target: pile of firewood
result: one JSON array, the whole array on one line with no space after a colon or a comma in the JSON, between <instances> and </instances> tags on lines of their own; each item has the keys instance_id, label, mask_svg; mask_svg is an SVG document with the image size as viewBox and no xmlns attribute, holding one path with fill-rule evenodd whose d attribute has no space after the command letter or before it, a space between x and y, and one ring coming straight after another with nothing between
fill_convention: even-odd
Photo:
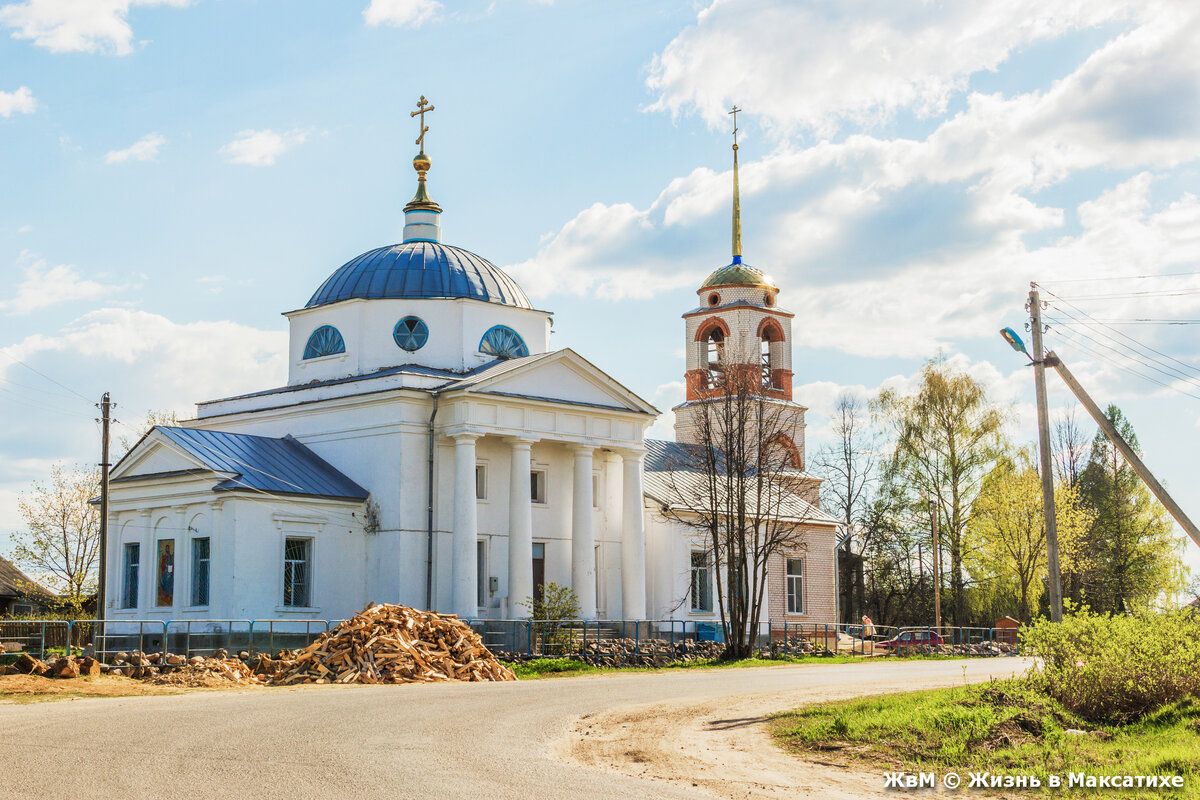
<instances>
[{"instance_id":1,"label":"pile of firewood","mask_svg":"<svg viewBox=\"0 0 1200 800\"><path fill-rule=\"evenodd\" d=\"M402 605L373 604L294 654L285 654L283 659L264 664L262 658L254 670L276 686L306 683L395 683L446 681L516 681L511 670L496 660L477 634L456 616L418 611Z\"/></svg>"},{"instance_id":2,"label":"pile of firewood","mask_svg":"<svg viewBox=\"0 0 1200 800\"><path fill-rule=\"evenodd\" d=\"M193 656L180 665L151 678L151 682L160 685L171 685L192 687L219 686L227 683L242 684L265 684L265 678L253 672L245 662L237 659Z\"/></svg>"}]
</instances>

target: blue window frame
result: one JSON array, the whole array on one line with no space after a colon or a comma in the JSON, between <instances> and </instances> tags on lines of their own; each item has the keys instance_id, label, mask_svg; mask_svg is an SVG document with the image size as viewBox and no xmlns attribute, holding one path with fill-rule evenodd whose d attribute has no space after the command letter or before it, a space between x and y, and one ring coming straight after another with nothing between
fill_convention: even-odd
<instances>
[{"instance_id":1,"label":"blue window frame","mask_svg":"<svg viewBox=\"0 0 1200 800\"><path fill-rule=\"evenodd\" d=\"M428 339L428 328L422 320L414 316L407 316L399 321L395 327L393 333L394 340L399 347L410 352L415 352L425 345Z\"/></svg>"},{"instance_id":2,"label":"blue window frame","mask_svg":"<svg viewBox=\"0 0 1200 800\"><path fill-rule=\"evenodd\" d=\"M303 356L305 360L323 357L338 354L345 352L345 344L342 336L337 329L329 325L323 325L315 330L309 337Z\"/></svg>"},{"instance_id":3,"label":"blue window frame","mask_svg":"<svg viewBox=\"0 0 1200 800\"><path fill-rule=\"evenodd\" d=\"M525 343L519 334L507 326L497 325L488 330L482 337L479 347L480 352L500 358L511 358L529 356L529 351Z\"/></svg>"},{"instance_id":4,"label":"blue window frame","mask_svg":"<svg viewBox=\"0 0 1200 800\"><path fill-rule=\"evenodd\" d=\"M210 547L210 539L206 537L192 538L192 589L191 606L209 606Z\"/></svg>"},{"instance_id":5,"label":"blue window frame","mask_svg":"<svg viewBox=\"0 0 1200 800\"><path fill-rule=\"evenodd\" d=\"M140 543L126 543L124 554L124 573L122 607L129 609L136 608L138 604L138 583L140 560Z\"/></svg>"}]
</instances>

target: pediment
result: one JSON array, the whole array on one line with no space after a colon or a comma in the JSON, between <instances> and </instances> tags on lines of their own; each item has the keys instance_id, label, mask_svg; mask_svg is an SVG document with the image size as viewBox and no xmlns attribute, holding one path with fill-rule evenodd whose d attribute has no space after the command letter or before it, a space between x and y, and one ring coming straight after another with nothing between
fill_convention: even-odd
<instances>
[{"instance_id":1,"label":"pediment","mask_svg":"<svg viewBox=\"0 0 1200 800\"><path fill-rule=\"evenodd\" d=\"M137 443L117 464L110 476L112 480L128 479L140 476L150 476L200 471L213 472L210 468L199 459L172 443L156 430L152 430Z\"/></svg>"},{"instance_id":2,"label":"pediment","mask_svg":"<svg viewBox=\"0 0 1200 800\"><path fill-rule=\"evenodd\" d=\"M490 377L485 375L465 388L472 392L521 397L553 402L561 402L610 408L650 415L658 415L657 409L585 359L570 350L562 350Z\"/></svg>"}]
</instances>

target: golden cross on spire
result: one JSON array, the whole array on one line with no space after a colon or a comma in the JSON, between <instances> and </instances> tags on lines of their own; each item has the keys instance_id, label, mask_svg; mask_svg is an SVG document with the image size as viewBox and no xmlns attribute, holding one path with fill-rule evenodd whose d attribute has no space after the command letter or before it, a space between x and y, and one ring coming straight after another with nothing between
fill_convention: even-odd
<instances>
[{"instance_id":1,"label":"golden cross on spire","mask_svg":"<svg viewBox=\"0 0 1200 800\"><path fill-rule=\"evenodd\" d=\"M434 111L435 107L427 101L426 97L422 95L417 105L418 110L410 113L410 118L420 115L420 134L414 143L419 144L423 153L423 140L425 135L429 130L424 121L424 113Z\"/></svg>"},{"instance_id":2,"label":"golden cross on spire","mask_svg":"<svg viewBox=\"0 0 1200 800\"><path fill-rule=\"evenodd\" d=\"M737 149L737 136L738 130L736 122L736 114L743 110L739 108L734 104L730 112L726 113L733 115L733 125L734 149Z\"/></svg>"}]
</instances>

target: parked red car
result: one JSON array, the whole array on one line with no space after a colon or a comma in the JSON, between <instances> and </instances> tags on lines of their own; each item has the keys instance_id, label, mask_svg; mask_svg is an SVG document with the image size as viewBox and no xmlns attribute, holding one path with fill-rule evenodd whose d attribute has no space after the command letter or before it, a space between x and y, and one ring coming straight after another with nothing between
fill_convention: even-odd
<instances>
[{"instance_id":1,"label":"parked red car","mask_svg":"<svg viewBox=\"0 0 1200 800\"><path fill-rule=\"evenodd\" d=\"M914 630L902 632L892 639L875 643L874 648L887 650L911 647L937 647L943 645L943 638L937 632L930 630Z\"/></svg>"}]
</instances>

